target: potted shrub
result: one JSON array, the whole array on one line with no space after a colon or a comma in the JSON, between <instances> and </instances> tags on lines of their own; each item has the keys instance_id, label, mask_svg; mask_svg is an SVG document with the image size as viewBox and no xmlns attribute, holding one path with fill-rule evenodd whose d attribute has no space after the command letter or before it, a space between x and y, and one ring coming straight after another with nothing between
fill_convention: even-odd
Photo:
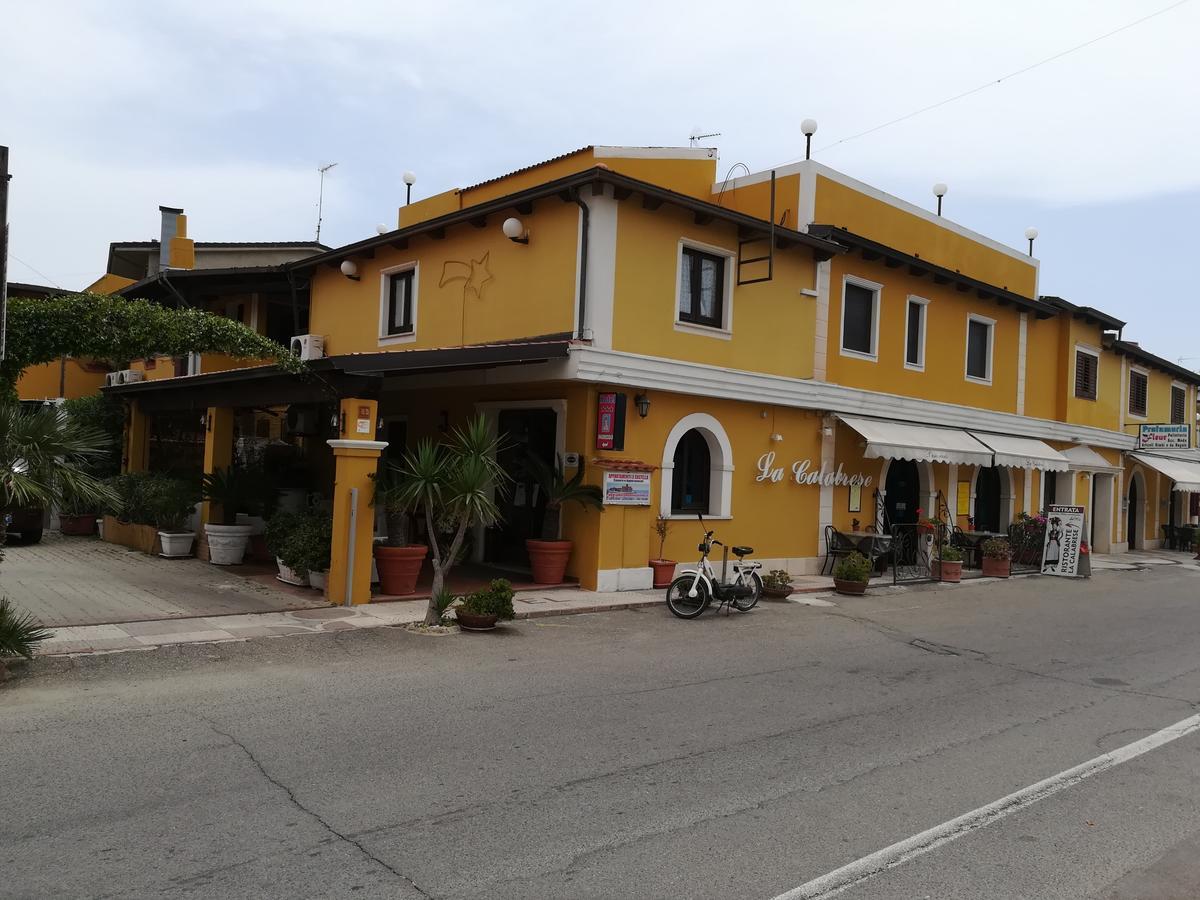
<instances>
[{"instance_id":1,"label":"potted shrub","mask_svg":"<svg viewBox=\"0 0 1200 900\"><path fill-rule=\"evenodd\" d=\"M937 577L944 582L956 583L961 582L963 553L959 548L946 543L939 548L937 562L938 570Z\"/></svg>"},{"instance_id":2,"label":"potted shrub","mask_svg":"<svg viewBox=\"0 0 1200 900\"><path fill-rule=\"evenodd\" d=\"M67 536L88 536L96 533L99 510L95 502L79 497L73 493L69 493L59 511L60 533Z\"/></svg>"},{"instance_id":3,"label":"potted shrub","mask_svg":"<svg viewBox=\"0 0 1200 900\"><path fill-rule=\"evenodd\" d=\"M982 559L982 571L984 576L1007 578L1011 573L1012 548L1009 542L1001 538L991 538L983 542L981 547Z\"/></svg>"},{"instance_id":4,"label":"potted shrub","mask_svg":"<svg viewBox=\"0 0 1200 900\"><path fill-rule=\"evenodd\" d=\"M265 537L268 552L275 558L278 569L277 579L284 583L303 587L309 583L306 573L300 571L299 533L303 527L302 514L281 510L274 513L267 523Z\"/></svg>"},{"instance_id":5,"label":"potted shrub","mask_svg":"<svg viewBox=\"0 0 1200 900\"><path fill-rule=\"evenodd\" d=\"M792 593L794 589L790 575L784 570L777 569L769 571L762 579L763 592L766 596L776 599L784 599Z\"/></svg>"},{"instance_id":6,"label":"potted shrub","mask_svg":"<svg viewBox=\"0 0 1200 900\"><path fill-rule=\"evenodd\" d=\"M571 541L559 539L561 511L564 504L575 503L584 508L591 506L601 510L603 506L602 490L597 485L583 484L584 468L582 461L572 478L566 479L561 456L556 455L554 466L549 465L539 458L531 456L529 461L540 496L545 503L540 537L528 539L525 544L530 557L533 581L540 584L562 584L573 545Z\"/></svg>"},{"instance_id":7,"label":"potted shrub","mask_svg":"<svg viewBox=\"0 0 1200 900\"><path fill-rule=\"evenodd\" d=\"M404 466L389 462L384 464L374 476L374 505L382 507L385 520L386 540L373 546L381 593L389 595L407 595L415 593L420 572L428 551L428 545L410 543L412 498L407 486Z\"/></svg>"},{"instance_id":8,"label":"potted shrub","mask_svg":"<svg viewBox=\"0 0 1200 900\"><path fill-rule=\"evenodd\" d=\"M306 569L310 586L322 592L326 590L328 570L331 564L331 551L333 535L332 515L322 510L313 508L307 517L303 532L303 565Z\"/></svg>"},{"instance_id":9,"label":"potted shrub","mask_svg":"<svg viewBox=\"0 0 1200 900\"><path fill-rule=\"evenodd\" d=\"M158 476L153 483L148 501L158 532L160 547L160 556L168 558L181 558L191 556L195 533L187 526L200 495L192 484L184 480L165 476Z\"/></svg>"},{"instance_id":10,"label":"potted shrub","mask_svg":"<svg viewBox=\"0 0 1200 900\"><path fill-rule=\"evenodd\" d=\"M871 564L865 556L855 551L841 558L836 564L833 574L835 590L840 594L855 595L861 595L865 593L869 582L871 571Z\"/></svg>"},{"instance_id":11,"label":"potted shrub","mask_svg":"<svg viewBox=\"0 0 1200 900\"><path fill-rule=\"evenodd\" d=\"M204 475L202 486L202 498L215 505L214 513L217 517L204 526L209 548L210 562L216 565L236 565L242 562L253 527L249 524L237 524L237 512L254 508L255 501L261 492L246 470L230 466Z\"/></svg>"},{"instance_id":12,"label":"potted shrub","mask_svg":"<svg viewBox=\"0 0 1200 900\"><path fill-rule=\"evenodd\" d=\"M515 615L513 604L513 590L510 582L504 579L495 579L486 587L466 595L459 606L455 608L455 614L459 627L468 631L484 631L493 629L499 620L512 620Z\"/></svg>"},{"instance_id":13,"label":"potted shrub","mask_svg":"<svg viewBox=\"0 0 1200 900\"><path fill-rule=\"evenodd\" d=\"M659 553L657 558L649 560L649 564L653 571L653 588L665 588L669 586L674 577L677 562L663 557L665 541L668 535L670 519L660 514L655 521L655 532L659 539Z\"/></svg>"}]
</instances>

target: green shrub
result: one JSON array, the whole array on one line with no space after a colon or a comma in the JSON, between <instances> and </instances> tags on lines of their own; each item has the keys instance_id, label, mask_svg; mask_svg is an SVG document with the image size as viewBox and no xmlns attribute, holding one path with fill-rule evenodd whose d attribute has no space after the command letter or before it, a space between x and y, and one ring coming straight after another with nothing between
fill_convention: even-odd
<instances>
[{"instance_id":1,"label":"green shrub","mask_svg":"<svg viewBox=\"0 0 1200 900\"><path fill-rule=\"evenodd\" d=\"M871 564L865 556L855 551L840 559L834 569L834 578L843 581L865 583L870 581Z\"/></svg>"},{"instance_id":2,"label":"green shrub","mask_svg":"<svg viewBox=\"0 0 1200 900\"><path fill-rule=\"evenodd\" d=\"M474 615L495 615L501 620L510 620L516 617L512 602L514 593L510 582L504 579L495 579L486 587L466 595L463 599L462 608L467 612Z\"/></svg>"},{"instance_id":3,"label":"green shrub","mask_svg":"<svg viewBox=\"0 0 1200 900\"><path fill-rule=\"evenodd\" d=\"M152 525L164 530L178 530L183 528L200 497L199 487L192 482L161 473L133 472L111 477L105 481L114 490L116 499L105 507L104 512L126 522L144 525ZM81 512L95 511L81 508ZM80 502L80 508L87 505Z\"/></svg>"},{"instance_id":4,"label":"green shrub","mask_svg":"<svg viewBox=\"0 0 1200 900\"><path fill-rule=\"evenodd\" d=\"M1004 560L1011 559L1012 555L1012 548L1010 544L1007 540L999 538L990 538L983 542L981 546L981 550L983 557L991 559Z\"/></svg>"},{"instance_id":5,"label":"green shrub","mask_svg":"<svg viewBox=\"0 0 1200 900\"><path fill-rule=\"evenodd\" d=\"M330 563L332 536L332 516L314 508L301 513L278 511L268 520L265 537L268 551L302 577L312 572L323 572L328 570Z\"/></svg>"},{"instance_id":6,"label":"green shrub","mask_svg":"<svg viewBox=\"0 0 1200 900\"><path fill-rule=\"evenodd\" d=\"M944 562L961 562L963 559L963 554L961 549L955 546L948 544L941 546L938 552L938 558Z\"/></svg>"},{"instance_id":7,"label":"green shrub","mask_svg":"<svg viewBox=\"0 0 1200 900\"><path fill-rule=\"evenodd\" d=\"M774 590L783 590L791 587L792 583L791 575L784 570L775 569L768 572L762 579L764 587Z\"/></svg>"}]
</instances>

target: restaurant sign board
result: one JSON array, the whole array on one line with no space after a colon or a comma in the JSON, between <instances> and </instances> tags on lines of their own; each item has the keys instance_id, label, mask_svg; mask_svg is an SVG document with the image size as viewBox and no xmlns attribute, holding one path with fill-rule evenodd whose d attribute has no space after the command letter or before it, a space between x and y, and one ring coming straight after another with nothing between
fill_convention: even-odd
<instances>
[{"instance_id":1,"label":"restaurant sign board","mask_svg":"<svg viewBox=\"0 0 1200 900\"><path fill-rule=\"evenodd\" d=\"M790 479L798 484L836 487L847 486L869 487L873 481L872 477L861 473L847 474L840 463L835 471L821 466L814 469L810 458L793 461L790 467ZM776 452L770 451L760 456L757 462L756 482L778 483L784 480L785 472L784 467L775 465Z\"/></svg>"},{"instance_id":2,"label":"restaurant sign board","mask_svg":"<svg viewBox=\"0 0 1200 900\"><path fill-rule=\"evenodd\" d=\"M1051 505L1045 510L1046 524L1041 573L1047 575L1074 577L1079 576L1079 560L1083 536L1085 516L1084 508L1079 506Z\"/></svg>"},{"instance_id":3,"label":"restaurant sign board","mask_svg":"<svg viewBox=\"0 0 1200 900\"><path fill-rule=\"evenodd\" d=\"M607 505L650 506L651 473L647 471L606 471L604 475L603 488L603 503Z\"/></svg>"},{"instance_id":4,"label":"restaurant sign board","mask_svg":"<svg viewBox=\"0 0 1200 900\"><path fill-rule=\"evenodd\" d=\"M1140 424L1137 449L1158 450L1190 449L1190 427L1186 424Z\"/></svg>"}]
</instances>

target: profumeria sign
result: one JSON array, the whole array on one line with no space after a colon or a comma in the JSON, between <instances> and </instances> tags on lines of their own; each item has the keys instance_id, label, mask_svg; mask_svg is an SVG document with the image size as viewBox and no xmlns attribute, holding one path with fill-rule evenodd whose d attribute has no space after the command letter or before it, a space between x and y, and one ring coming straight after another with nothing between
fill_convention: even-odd
<instances>
[{"instance_id":1,"label":"profumeria sign","mask_svg":"<svg viewBox=\"0 0 1200 900\"><path fill-rule=\"evenodd\" d=\"M814 470L811 459L806 458L792 462L790 479L801 485L836 486L852 486L869 487L872 483L872 477L861 473L849 474L845 473L841 464L834 470L819 468ZM785 479L785 468L775 466L775 451L770 451L759 457L757 464L758 474L755 480L759 482L779 483Z\"/></svg>"}]
</instances>

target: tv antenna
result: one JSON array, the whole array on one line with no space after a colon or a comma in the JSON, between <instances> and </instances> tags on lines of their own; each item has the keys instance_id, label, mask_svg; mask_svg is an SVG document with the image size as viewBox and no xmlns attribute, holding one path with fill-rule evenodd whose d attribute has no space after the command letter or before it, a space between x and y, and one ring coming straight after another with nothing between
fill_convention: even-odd
<instances>
[{"instance_id":1,"label":"tv antenna","mask_svg":"<svg viewBox=\"0 0 1200 900\"><path fill-rule=\"evenodd\" d=\"M689 135L690 146L696 147L699 141L721 136L720 132L712 133L702 133L701 125L694 127Z\"/></svg>"},{"instance_id":2,"label":"tv antenna","mask_svg":"<svg viewBox=\"0 0 1200 900\"><path fill-rule=\"evenodd\" d=\"M323 188L325 176L328 171L338 165L337 161L318 167L320 182L318 204L318 216L316 228L316 241L319 242L321 229L323 204Z\"/></svg>"}]
</instances>

